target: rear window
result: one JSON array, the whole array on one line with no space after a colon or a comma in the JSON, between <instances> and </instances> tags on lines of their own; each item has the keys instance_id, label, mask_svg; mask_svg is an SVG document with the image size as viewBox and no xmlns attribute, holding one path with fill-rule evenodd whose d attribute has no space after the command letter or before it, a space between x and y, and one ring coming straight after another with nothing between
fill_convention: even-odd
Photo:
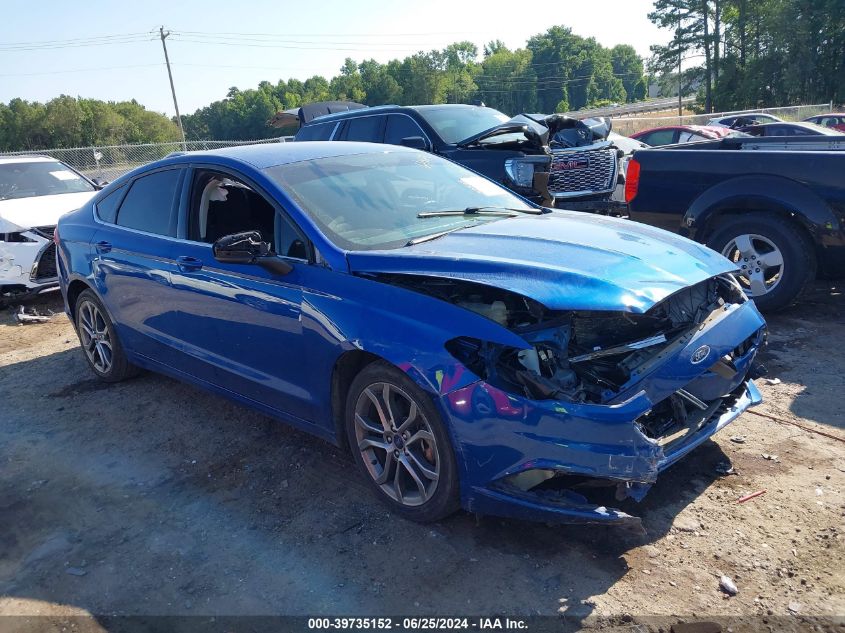
<instances>
[{"instance_id":1,"label":"rear window","mask_svg":"<svg viewBox=\"0 0 845 633\"><path fill-rule=\"evenodd\" d=\"M296 141L320 141L329 140L334 129L337 123L333 121L317 124L307 125L300 129L295 138Z\"/></svg>"},{"instance_id":2,"label":"rear window","mask_svg":"<svg viewBox=\"0 0 845 633\"><path fill-rule=\"evenodd\" d=\"M141 177L134 181L120 206L117 218L117 225L160 235L175 236L176 228L174 209L175 196L180 173L180 169L170 169Z\"/></svg>"}]
</instances>

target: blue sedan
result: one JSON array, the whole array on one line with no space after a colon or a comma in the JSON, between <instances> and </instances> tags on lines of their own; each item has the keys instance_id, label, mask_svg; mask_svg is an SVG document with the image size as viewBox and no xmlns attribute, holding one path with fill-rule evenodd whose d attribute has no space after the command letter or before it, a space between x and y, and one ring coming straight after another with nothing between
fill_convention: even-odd
<instances>
[{"instance_id":1,"label":"blue sedan","mask_svg":"<svg viewBox=\"0 0 845 633\"><path fill-rule=\"evenodd\" d=\"M366 143L306 143L259 145L173 155L127 174L98 193L88 205L60 219L56 236L61 290L90 369L105 382L123 381L143 369L160 372L230 398L348 449L376 495L400 515L419 521L439 520L461 507L474 512L547 521L627 523L639 520L606 500L640 500L659 474L761 399L752 381L754 358L766 332L763 319L731 275L736 265L701 245L658 229L621 220L536 207L491 181L446 160L412 149Z\"/></svg>"}]
</instances>

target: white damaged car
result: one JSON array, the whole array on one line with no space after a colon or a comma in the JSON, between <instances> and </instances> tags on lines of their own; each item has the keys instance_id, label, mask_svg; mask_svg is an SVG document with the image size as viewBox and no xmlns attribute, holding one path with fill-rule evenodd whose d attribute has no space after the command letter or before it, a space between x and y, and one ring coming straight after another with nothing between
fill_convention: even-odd
<instances>
[{"instance_id":1,"label":"white damaged car","mask_svg":"<svg viewBox=\"0 0 845 633\"><path fill-rule=\"evenodd\" d=\"M84 205L101 187L54 158L42 156L0 156L0 302L14 298L21 298L58 287L55 250L53 235L59 217Z\"/></svg>"}]
</instances>

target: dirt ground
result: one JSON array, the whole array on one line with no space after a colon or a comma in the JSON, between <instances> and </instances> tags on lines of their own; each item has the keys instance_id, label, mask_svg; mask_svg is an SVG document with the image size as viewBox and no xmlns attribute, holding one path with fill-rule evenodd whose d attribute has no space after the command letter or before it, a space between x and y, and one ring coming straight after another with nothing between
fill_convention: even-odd
<instances>
[{"instance_id":1,"label":"dirt ground","mask_svg":"<svg viewBox=\"0 0 845 633\"><path fill-rule=\"evenodd\" d=\"M646 536L611 528L548 526L460 513L436 525L421 526L390 515L372 496L345 453L234 403L153 373L116 385L100 384L88 370L71 327L55 298L40 305L61 312L47 324L20 326L3 310L0 327L0 615L51 615L53 619L0 618L0 628L17 631L64 628L70 615L412 615L563 615L561 629L606 628L665 632L680 617L689 622L724 616L749 616L753 630L845 630L845 495L845 444L830 437L748 413L663 475L642 503L625 508L643 518ZM845 415L842 400L845 359L845 297L831 284L821 284L802 306L770 318L770 343L762 358L779 385L759 381L765 400L758 411L845 439ZM740 590L733 598L719 590L719 576L728 575ZM735 474L719 475L718 464L731 461ZM766 493L740 505L737 499L759 489Z\"/></svg>"}]
</instances>

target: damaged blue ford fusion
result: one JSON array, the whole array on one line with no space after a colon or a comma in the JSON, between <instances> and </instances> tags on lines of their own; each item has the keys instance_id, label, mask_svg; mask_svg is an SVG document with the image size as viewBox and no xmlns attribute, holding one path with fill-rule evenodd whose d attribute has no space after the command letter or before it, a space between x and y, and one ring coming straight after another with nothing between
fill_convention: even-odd
<instances>
[{"instance_id":1,"label":"damaged blue ford fusion","mask_svg":"<svg viewBox=\"0 0 845 633\"><path fill-rule=\"evenodd\" d=\"M536 207L496 184L444 159L411 149L366 143L305 143L253 146L171 156L124 176L99 193L90 204L60 220L57 234L59 275L66 306L91 369L106 382L122 380L145 368L195 383L347 448L377 496L402 516L421 521L439 520L461 507L471 512L545 521L629 524L640 520L612 506L629 498L639 502L662 472L762 399L752 381L755 356L765 337L765 322L732 276L736 266L708 248L667 232L627 221Z\"/></svg>"}]
</instances>

